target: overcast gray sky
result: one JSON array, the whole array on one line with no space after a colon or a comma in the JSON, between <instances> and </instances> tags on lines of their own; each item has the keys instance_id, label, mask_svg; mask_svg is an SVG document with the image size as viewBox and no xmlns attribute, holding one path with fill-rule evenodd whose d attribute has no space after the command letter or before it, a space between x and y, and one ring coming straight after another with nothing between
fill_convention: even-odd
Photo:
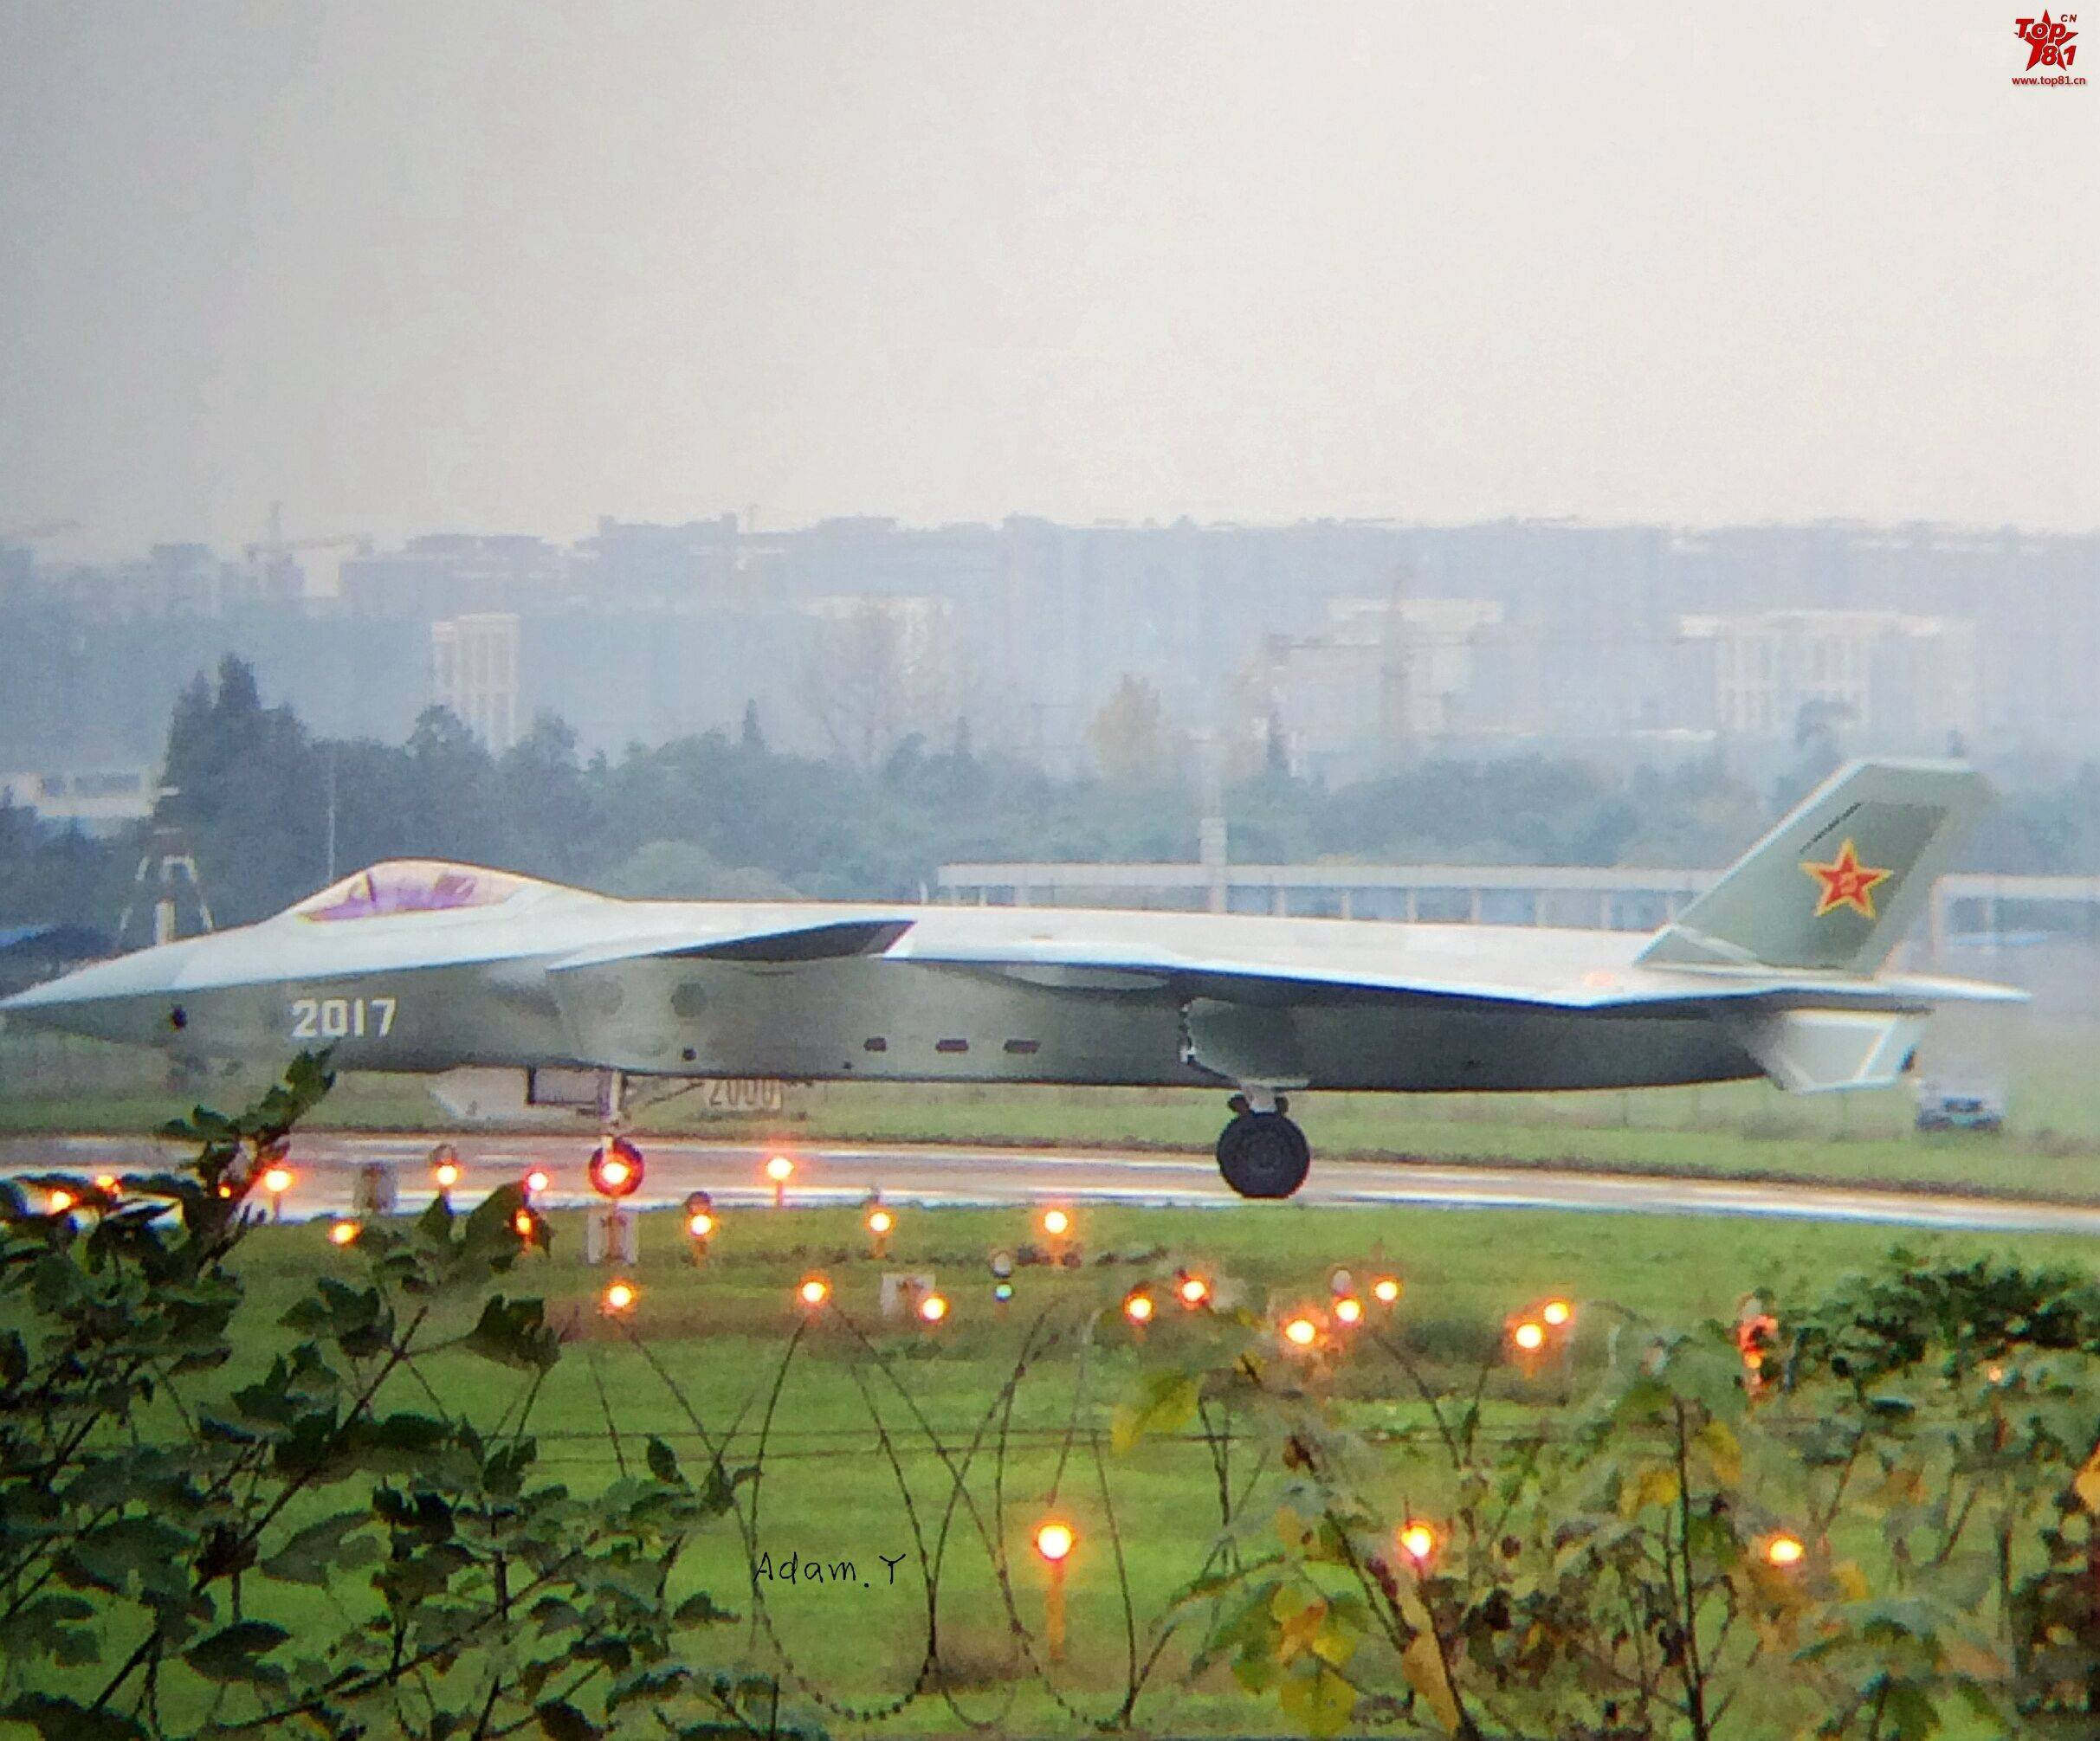
<instances>
[{"instance_id":1,"label":"overcast gray sky","mask_svg":"<svg viewBox=\"0 0 2100 1741\"><path fill-rule=\"evenodd\" d=\"M89 530L55 552L123 550L162 538L253 538L275 497L294 532L526 530L573 538L600 513L670 519L756 505L762 526L863 511L923 522L1033 512L1065 519L1573 516L1696 522L1835 514L2084 529L2100 525L2100 88L2021 89L2014 3L1530 6L756 3L78 4L0 0L0 527L72 518Z\"/></svg>"}]
</instances>

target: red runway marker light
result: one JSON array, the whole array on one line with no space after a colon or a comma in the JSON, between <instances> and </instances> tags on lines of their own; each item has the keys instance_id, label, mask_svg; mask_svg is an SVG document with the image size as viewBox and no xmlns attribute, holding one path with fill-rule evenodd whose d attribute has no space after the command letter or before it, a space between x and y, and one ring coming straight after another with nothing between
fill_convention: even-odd
<instances>
[{"instance_id":1,"label":"red runway marker light","mask_svg":"<svg viewBox=\"0 0 2100 1741\"><path fill-rule=\"evenodd\" d=\"M1072 1221L1067 1212L1060 1209L1052 1209L1044 1212L1041 1218L1041 1226L1044 1232L1053 1239L1061 1239L1069 1233Z\"/></svg>"},{"instance_id":2,"label":"red runway marker light","mask_svg":"<svg viewBox=\"0 0 2100 1741\"><path fill-rule=\"evenodd\" d=\"M548 1190L552 1182L550 1175L545 1170L535 1168L527 1174L524 1181L525 1188L529 1195L536 1196Z\"/></svg>"},{"instance_id":3,"label":"red runway marker light","mask_svg":"<svg viewBox=\"0 0 2100 1741\"><path fill-rule=\"evenodd\" d=\"M273 1166L264 1172L262 1182L266 1191L275 1196L282 1195L291 1188L294 1181L294 1176L290 1169L281 1166Z\"/></svg>"},{"instance_id":4,"label":"red runway marker light","mask_svg":"<svg viewBox=\"0 0 2100 1741\"><path fill-rule=\"evenodd\" d=\"M1148 1293L1141 1290L1134 1290L1125 1297L1122 1308L1125 1315L1133 1325L1141 1326L1149 1322L1154 1313L1154 1302Z\"/></svg>"},{"instance_id":5,"label":"red runway marker light","mask_svg":"<svg viewBox=\"0 0 2100 1741\"><path fill-rule=\"evenodd\" d=\"M522 1239L530 1240L533 1235L536 1224L533 1213L527 1209L521 1208L514 1213L513 1220L514 1231Z\"/></svg>"},{"instance_id":6,"label":"red runway marker light","mask_svg":"<svg viewBox=\"0 0 2100 1741\"><path fill-rule=\"evenodd\" d=\"M1438 1546L1438 1537L1433 1528L1425 1522L1415 1520L1407 1523L1398 1531L1396 1539L1401 1552L1419 1567L1433 1557Z\"/></svg>"},{"instance_id":7,"label":"red runway marker light","mask_svg":"<svg viewBox=\"0 0 2100 1741\"><path fill-rule=\"evenodd\" d=\"M1770 1537L1764 1546L1764 1556L1768 1564L1776 1568L1785 1569L1799 1564L1805 1557L1806 1551L1804 1544L1797 1538L1788 1533L1781 1532Z\"/></svg>"},{"instance_id":8,"label":"red runway marker light","mask_svg":"<svg viewBox=\"0 0 2100 1741\"><path fill-rule=\"evenodd\" d=\"M1401 1283L1395 1278L1385 1277L1378 1280L1373 1283L1372 1293L1380 1304L1387 1306L1396 1304L1403 1291Z\"/></svg>"},{"instance_id":9,"label":"red runway marker light","mask_svg":"<svg viewBox=\"0 0 2100 1741\"><path fill-rule=\"evenodd\" d=\"M441 1190L449 1190L457 1184L461 1176L461 1170L457 1164L450 1162L445 1162L439 1164L434 1170L434 1179Z\"/></svg>"},{"instance_id":10,"label":"red runway marker light","mask_svg":"<svg viewBox=\"0 0 2100 1741\"><path fill-rule=\"evenodd\" d=\"M353 1220L338 1220L330 1226L327 1237L331 1242L340 1248L355 1243L362 1231L360 1223Z\"/></svg>"},{"instance_id":11,"label":"red runway marker light","mask_svg":"<svg viewBox=\"0 0 2100 1741\"><path fill-rule=\"evenodd\" d=\"M1527 1353L1537 1352L1543 1345L1546 1338L1544 1327L1535 1321L1527 1320L1517 1325L1512 1332L1512 1339L1518 1349Z\"/></svg>"},{"instance_id":12,"label":"red runway marker light","mask_svg":"<svg viewBox=\"0 0 2100 1741\"><path fill-rule=\"evenodd\" d=\"M113 1196L120 1193L120 1182L116 1175L106 1173L96 1176L94 1182L97 1189Z\"/></svg>"},{"instance_id":13,"label":"red runway marker light","mask_svg":"<svg viewBox=\"0 0 2100 1741\"><path fill-rule=\"evenodd\" d=\"M877 1209L870 1212L867 1219L867 1225L870 1233L879 1236L887 1235L894 1229L895 1217L887 1209Z\"/></svg>"},{"instance_id":14,"label":"red runway marker light","mask_svg":"<svg viewBox=\"0 0 2100 1741\"><path fill-rule=\"evenodd\" d=\"M926 1295L919 1303L919 1314L924 1322L930 1325L937 1325L944 1320L949 1312L949 1303L943 1295L936 1293Z\"/></svg>"},{"instance_id":15,"label":"red runway marker light","mask_svg":"<svg viewBox=\"0 0 2100 1741\"><path fill-rule=\"evenodd\" d=\"M66 1214L74 1207L76 1200L73 1192L63 1188L56 1188L50 1192L48 1199L48 1213L55 1215Z\"/></svg>"},{"instance_id":16,"label":"red runway marker light","mask_svg":"<svg viewBox=\"0 0 2100 1741\"><path fill-rule=\"evenodd\" d=\"M828 1299L830 1290L827 1280L820 1276L811 1276L802 1281L798 1291L798 1298L804 1307L811 1309L821 1307Z\"/></svg>"},{"instance_id":17,"label":"red runway marker light","mask_svg":"<svg viewBox=\"0 0 2100 1741\"><path fill-rule=\"evenodd\" d=\"M613 1281L605 1290L603 1298L604 1308L609 1312L617 1314L625 1312L632 1308L638 1296L638 1289L624 1280Z\"/></svg>"},{"instance_id":18,"label":"red runway marker light","mask_svg":"<svg viewBox=\"0 0 2100 1741\"><path fill-rule=\"evenodd\" d=\"M1540 1317L1547 1327L1556 1329L1564 1327L1571 1322L1574 1314L1573 1304L1565 1299L1558 1298L1548 1300L1541 1309Z\"/></svg>"},{"instance_id":19,"label":"red runway marker light","mask_svg":"<svg viewBox=\"0 0 2100 1741\"><path fill-rule=\"evenodd\" d=\"M1178 1287L1179 1295L1184 1306L1192 1310L1200 1307L1208 1302L1211 1297L1210 1285L1200 1276L1188 1275L1180 1281Z\"/></svg>"},{"instance_id":20,"label":"red runway marker light","mask_svg":"<svg viewBox=\"0 0 2100 1741\"><path fill-rule=\"evenodd\" d=\"M589 1183L598 1195L613 1200L632 1195L642 1185L645 1167L640 1151L624 1138L616 1137L603 1144L592 1155L588 1170Z\"/></svg>"},{"instance_id":21,"label":"red runway marker light","mask_svg":"<svg viewBox=\"0 0 2100 1741\"><path fill-rule=\"evenodd\" d=\"M704 1211L696 1211L688 1217L687 1230L689 1236L700 1240L704 1240L711 1236L715 1226L714 1218L710 1213Z\"/></svg>"},{"instance_id":22,"label":"red runway marker light","mask_svg":"<svg viewBox=\"0 0 2100 1741\"><path fill-rule=\"evenodd\" d=\"M1310 1317L1301 1314L1287 1321L1282 1329L1285 1340L1299 1350L1309 1349L1318 1340L1319 1327Z\"/></svg>"},{"instance_id":23,"label":"red runway marker light","mask_svg":"<svg viewBox=\"0 0 2100 1741\"><path fill-rule=\"evenodd\" d=\"M792 1177L795 1169L793 1162L785 1156L775 1155L766 1162L766 1171L767 1176L775 1184L784 1183Z\"/></svg>"},{"instance_id":24,"label":"red runway marker light","mask_svg":"<svg viewBox=\"0 0 2100 1741\"><path fill-rule=\"evenodd\" d=\"M1066 1559L1076 1544L1076 1532L1070 1525L1061 1521L1051 1520L1040 1525L1034 1534L1034 1547L1043 1559L1054 1565Z\"/></svg>"},{"instance_id":25,"label":"red runway marker light","mask_svg":"<svg viewBox=\"0 0 2100 1741\"><path fill-rule=\"evenodd\" d=\"M1365 1312L1361 1301L1353 1296L1347 1296L1336 1301L1334 1309L1334 1315L1338 1321L1347 1326L1354 1326L1360 1321Z\"/></svg>"}]
</instances>

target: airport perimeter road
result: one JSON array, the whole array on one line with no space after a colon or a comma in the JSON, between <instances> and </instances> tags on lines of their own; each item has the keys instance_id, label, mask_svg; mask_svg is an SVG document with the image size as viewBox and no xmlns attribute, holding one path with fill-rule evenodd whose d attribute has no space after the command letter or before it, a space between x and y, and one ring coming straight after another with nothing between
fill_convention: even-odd
<instances>
[{"instance_id":1,"label":"airport perimeter road","mask_svg":"<svg viewBox=\"0 0 2100 1741\"><path fill-rule=\"evenodd\" d=\"M770 1150L743 1144L643 1138L648 1173L636 1207L674 1205L688 1191L704 1189L725 1207L769 1202L773 1193L761 1170L771 1153L787 1153L796 1164L786 1201L799 1206L857 1203L873 1186L900 1204L995 1206L1048 1199L1225 1208L1238 1203L1208 1159L1188 1156L1084 1151L811 1144ZM1822 1185L1554 1170L1439 1162L1360 1162L1319 1158L1296 1202L1320 1205L1526 1208L1591 1211L1758 1215L2000 1232L2047 1231L2100 1236L2100 1206ZM322 1214L346 1208L353 1169L372 1162L394 1164L404 1209L426 1203L433 1190L427 1159L439 1136L301 1133L290 1157L299 1178L285 1205L287 1215ZM592 1201L584 1178L590 1141L556 1135L455 1135L463 1176L454 1198L464 1207L493 1186L542 1167L553 1181L544 1201L557 1208ZM0 1138L0 1173L146 1170L171 1159L149 1139L74 1137Z\"/></svg>"}]
</instances>

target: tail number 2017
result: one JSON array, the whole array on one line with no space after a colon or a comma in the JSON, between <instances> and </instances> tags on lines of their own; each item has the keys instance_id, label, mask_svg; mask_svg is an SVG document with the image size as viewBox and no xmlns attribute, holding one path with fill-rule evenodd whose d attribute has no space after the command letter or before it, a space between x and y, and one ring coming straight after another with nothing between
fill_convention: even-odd
<instances>
[{"instance_id":1,"label":"tail number 2017","mask_svg":"<svg viewBox=\"0 0 2100 1741\"><path fill-rule=\"evenodd\" d=\"M379 996L369 998L297 999L291 1003L293 1039L334 1039L348 1037L387 1036L394 1022L398 1001L391 997Z\"/></svg>"}]
</instances>

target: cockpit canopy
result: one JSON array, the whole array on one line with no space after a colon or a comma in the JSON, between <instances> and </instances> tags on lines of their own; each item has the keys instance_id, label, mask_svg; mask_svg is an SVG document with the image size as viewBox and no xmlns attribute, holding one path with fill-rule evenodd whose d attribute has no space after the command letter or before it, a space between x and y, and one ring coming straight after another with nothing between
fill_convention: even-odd
<instances>
[{"instance_id":1,"label":"cockpit canopy","mask_svg":"<svg viewBox=\"0 0 2100 1741\"><path fill-rule=\"evenodd\" d=\"M288 909L291 914L311 921L331 922L410 913L450 912L496 906L539 884L521 875L425 859L384 861L347 877Z\"/></svg>"}]
</instances>

